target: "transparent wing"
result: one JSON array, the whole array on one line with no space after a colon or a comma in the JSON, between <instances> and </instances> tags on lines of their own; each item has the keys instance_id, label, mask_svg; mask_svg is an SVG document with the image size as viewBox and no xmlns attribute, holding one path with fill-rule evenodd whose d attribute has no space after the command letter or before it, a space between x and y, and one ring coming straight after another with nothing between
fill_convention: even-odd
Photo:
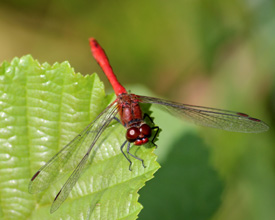
<instances>
[{"instance_id":1,"label":"transparent wing","mask_svg":"<svg viewBox=\"0 0 275 220\"><path fill-rule=\"evenodd\" d=\"M267 131L269 129L268 125L259 119L253 118L246 114L238 112L231 111L205 107L183 104L162 99L150 97L142 96L136 96L140 103L147 103L158 104L167 111L177 116L180 116L199 125L221 129L231 131L238 132L251 133L255 133Z\"/></svg>"},{"instance_id":2,"label":"transparent wing","mask_svg":"<svg viewBox=\"0 0 275 220\"><path fill-rule=\"evenodd\" d=\"M51 207L50 213L51 213L55 212L66 199L79 178L86 163L89 155L89 152L87 152L78 165L74 171L66 182L56 196L53 203Z\"/></svg>"},{"instance_id":3,"label":"transparent wing","mask_svg":"<svg viewBox=\"0 0 275 220\"><path fill-rule=\"evenodd\" d=\"M74 184L70 184L70 189L71 189L79 177L84 166L88 156L90 152L97 140L104 130L116 115L118 110L116 102L113 102L92 122L78 135L68 144L60 151L48 161L45 165L40 168L32 178L29 184L29 189L28 187L30 193L37 193L41 191L46 189L57 177L66 172L76 169L70 177L70 179L73 178ZM74 174L77 172L77 175Z\"/></svg>"},{"instance_id":4,"label":"transparent wing","mask_svg":"<svg viewBox=\"0 0 275 220\"><path fill-rule=\"evenodd\" d=\"M90 129L88 132L93 134L92 138L93 137L88 149L84 156L79 163L76 168L61 189L55 198L50 211L52 213L60 207L60 206L65 200L81 175L84 167L87 162L90 153L96 143L96 142L105 129L110 123L114 118L116 114L118 111L117 105L115 105L110 108L105 113L100 115L100 120L95 120L94 122L95 132Z\"/></svg>"}]
</instances>

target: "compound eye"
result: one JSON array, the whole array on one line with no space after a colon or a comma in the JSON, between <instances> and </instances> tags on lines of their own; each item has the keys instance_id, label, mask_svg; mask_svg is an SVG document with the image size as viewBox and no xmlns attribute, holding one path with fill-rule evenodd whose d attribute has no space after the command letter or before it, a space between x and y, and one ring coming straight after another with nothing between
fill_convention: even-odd
<instances>
[{"instance_id":1,"label":"compound eye","mask_svg":"<svg viewBox=\"0 0 275 220\"><path fill-rule=\"evenodd\" d=\"M128 127L126 134L126 139L130 142L132 142L137 141L135 140L139 137L140 133L139 129L136 127L130 127L129 129Z\"/></svg>"},{"instance_id":2,"label":"compound eye","mask_svg":"<svg viewBox=\"0 0 275 220\"><path fill-rule=\"evenodd\" d=\"M147 137L150 137L151 135L151 127L150 126L146 124L142 124L139 129L140 133Z\"/></svg>"}]
</instances>

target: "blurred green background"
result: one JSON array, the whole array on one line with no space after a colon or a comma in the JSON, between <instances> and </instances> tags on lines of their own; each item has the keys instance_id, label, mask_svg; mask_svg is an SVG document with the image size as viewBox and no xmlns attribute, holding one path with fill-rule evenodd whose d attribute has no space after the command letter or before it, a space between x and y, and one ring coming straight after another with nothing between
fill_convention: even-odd
<instances>
[{"instance_id":1,"label":"blurred green background","mask_svg":"<svg viewBox=\"0 0 275 220\"><path fill-rule=\"evenodd\" d=\"M154 114L155 121L162 129L159 139L157 153L162 167L140 192L140 201L144 206L139 219L202 219L225 220L229 219L242 220L275 220L275 134L274 130L275 118L275 0L249 1L220 1L216 0L178 1L76 1L68 0L64 1L0 0L0 62L24 55L30 54L41 62L53 63L68 60L77 72L84 74L99 73L107 88L111 90L108 82L90 53L88 38L94 36L104 48L119 79L128 89L139 94L163 97L180 102L245 112L270 124L269 132L258 134L240 134L193 126L156 110Z\"/></svg>"}]
</instances>

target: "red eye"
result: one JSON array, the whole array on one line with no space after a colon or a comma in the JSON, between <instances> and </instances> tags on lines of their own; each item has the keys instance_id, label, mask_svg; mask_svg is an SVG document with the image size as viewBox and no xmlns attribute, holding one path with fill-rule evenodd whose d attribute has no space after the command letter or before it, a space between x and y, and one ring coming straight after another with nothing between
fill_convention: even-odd
<instances>
[{"instance_id":1,"label":"red eye","mask_svg":"<svg viewBox=\"0 0 275 220\"><path fill-rule=\"evenodd\" d=\"M127 130L126 135L126 139L130 142L132 142L137 141L135 140L139 137L140 133L139 129L136 127L131 127Z\"/></svg>"},{"instance_id":2,"label":"red eye","mask_svg":"<svg viewBox=\"0 0 275 220\"><path fill-rule=\"evenodd\" d=\"M147 137L150 137L151 135L151 127L150 126L146 124L142 124L139 129L140 133Z\"/></svg>"}]
</instances>

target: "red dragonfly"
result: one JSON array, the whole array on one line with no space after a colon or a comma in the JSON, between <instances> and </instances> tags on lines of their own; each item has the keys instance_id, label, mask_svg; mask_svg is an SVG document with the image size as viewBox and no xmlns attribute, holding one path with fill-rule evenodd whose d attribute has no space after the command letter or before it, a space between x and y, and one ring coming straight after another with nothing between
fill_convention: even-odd
<instances>
[{"instance_id":1,"label":"red dragonfly","mask_svg":"<svg viewBox=\"0 0 275 220\"><path fill-rule=\"evenodd\" d=\"M114 118L119 121L126 129L126 139L120 149L123 154L130 164L129 170L131 167L131 161L124 152L123 149L127 144L127 154L141 161L143 166L145 167L142 159L135 156L129 152L131 144L138 145L142 145L150 142L154 144L154 140L159 130L157 126L150 127L144 120L147 116L153 124L153 120L146 114L142 113L139 103L147 103L156 104L162 107L169 112L189 120L199 125L237 132L252 133L265 132L270 128L262 121L252 117L244 113L205 107L183 104L162 99L132 94L129 94L123 86L118 81L115 75L104 51L95 39L91 37L90 44L93 56L98 63L109 80L114 90L117 97L113 102L102 111L100 115L93 121L78 135L34 174L29 184L29 193L37 193L47 188L64 170L69 169L74 170L73 172L54 199L50 212L52 213L57 210L67 197L79 178L83 172L86 163L93 148L101 135ZM155 135L152 135L152 130L156 130ZM76 158L81 158L80 161L74 161ZM118 113L120 119L116 118Z\"/></svg>"}]
</instances>

